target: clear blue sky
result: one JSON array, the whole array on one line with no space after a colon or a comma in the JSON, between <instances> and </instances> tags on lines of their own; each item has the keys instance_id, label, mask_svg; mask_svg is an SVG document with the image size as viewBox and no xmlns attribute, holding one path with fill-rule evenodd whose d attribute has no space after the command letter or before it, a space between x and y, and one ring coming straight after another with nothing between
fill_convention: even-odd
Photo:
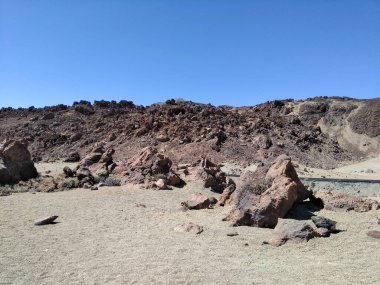
<instances>
[{"instance_id":1,"label":"clear blue sky","mask_svg":"<svg viewBox=\"0 0 380 285\"><path fill-rule=\"evenodd\" d=\"M41 0L0 0L0 106L43 106L61 103L68 104L81 99L92 100L132 100L138 104L147 104L171 98L183 98L198 102L235 105L252 105L269 100L291 98L298 99L317 96L346 96L358 98L380 97L380 0L263 0L259 1L249 0L178 0L174 1L156 0L102 0L67 0L63 1Z\"/></svg>"}]
</instances>

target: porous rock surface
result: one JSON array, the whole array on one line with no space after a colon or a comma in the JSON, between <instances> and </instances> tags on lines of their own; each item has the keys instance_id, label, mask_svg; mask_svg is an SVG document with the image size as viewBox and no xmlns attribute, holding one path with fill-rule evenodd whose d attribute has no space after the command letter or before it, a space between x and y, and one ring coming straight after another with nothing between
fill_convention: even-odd
<instances>
[{"instance_id":1,"label":"porous rock surface","mask_svg":"<svg viewBox=\"0 0 380 285\"><path fill-rule=\"evenodd\" d=\"M5 140L0 146L0 184L12 183L16 183L22 180L27 180L39 176L32 160L31 159L31 155L28 149L28 145L27 141L23 140Z\"/></svg>"},{"instance_id":2,"label":"porous rock surface","mask_svg":"<svg viewBox=\"0 0 380 285\"><path fill-rule=\"evenodd\" d=\"M296 202L301 202L311 196L312 194L300 181L289 157L281 154L273 163L263 178L265 171L252 174L251 187L246 187L247 178L243 179L242 183L238 184L236 191L232 196L234 207L228 216L223 220L230 221L235 226L242 226L242 225L274 228L277 224L279 218L283 218L293 206ZM252 185L256 185L254 188Z\"/></svg>"}]
</instances>

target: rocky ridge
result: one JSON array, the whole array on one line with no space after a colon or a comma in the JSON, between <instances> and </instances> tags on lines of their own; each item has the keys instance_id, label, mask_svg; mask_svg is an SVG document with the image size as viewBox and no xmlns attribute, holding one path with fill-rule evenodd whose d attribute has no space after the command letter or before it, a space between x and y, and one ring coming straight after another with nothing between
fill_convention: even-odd
<instances>
[{"instance_id":1,"label":"rocky ridge","mask_svg":"<svg viewBox=\"0 0 380 285\"><path fill-rule=\"evenodd\" d=\"M46 161L78 159L76 152L83 158L96 142L104 142L117 153L117 160L128 160L145 147L152 146L170 156L174 163L193 163L203 155L213 157L214 162L230 161L245 165L273 159L283 152L292 157L294 161L301 161L307 165L322 168L331 168L337 165L370 154L361 152L357 147L341 145L338 137L334 137L319 126L319 122L323 121L325 126L330 127L342 124L349 126L361 136L368 136L364 133L365 129L356 127L363 120L353 120L354 116L361 116L371 101L342 98L316 98L304 101L278 100L251 107L215 106L184 101L169 100L165 103L151 105L147 107L137 106L128 101L115 102L99 101L92 103L85 101L76 102L71 106L60 105L42 108L15 109L7 108L0 109L0 140L7 138L22 138L28 141L34 161ZM370 119L371 128L369 128L371 139L380 140L374 120ZM375 107L371 107L371 114L376 115L378 111Z\"/></svg>"}]
</instances>

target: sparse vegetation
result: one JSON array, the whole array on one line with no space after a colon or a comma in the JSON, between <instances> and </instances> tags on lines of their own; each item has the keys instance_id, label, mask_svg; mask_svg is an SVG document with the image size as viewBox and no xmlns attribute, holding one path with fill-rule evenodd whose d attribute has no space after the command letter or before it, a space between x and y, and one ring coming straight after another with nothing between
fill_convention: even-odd
<instances>
[{"instance_id":1,"label":"sparse vegetation","mask_svg":"<svg viewBox=\"0 0 380 285\"><path fill-rule=\"evenodd\" d=\"M79 186L79 182L77 178L68 178L64 179L59 185L59 188L65 189L69 189L76 188Z\"/></svg>"},{"instance_id":2,"label":"sparse vegetation","mask_svg":"<svg viewBox=\"0 0 380 285\"><path fill-rule=\"evenodd\" d=\"M108 177L103 181L105 182L103 182L105 186L119 186L121 185L121 181L115 177Z\"/></svg>"}]
</instances>

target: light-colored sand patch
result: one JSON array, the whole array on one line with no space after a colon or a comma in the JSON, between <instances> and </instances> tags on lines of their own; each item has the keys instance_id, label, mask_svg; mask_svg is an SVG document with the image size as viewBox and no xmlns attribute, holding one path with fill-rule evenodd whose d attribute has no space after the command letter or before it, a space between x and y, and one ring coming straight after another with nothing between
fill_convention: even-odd
<instances>
[{"instance_id":1,"label":"light-colored sand patch","mask_svg":"<svg viewBox=\"0 0 380 285\"><path fill-rule=\"evenodd\" d=\"M298 175L305 177L321 177L341 179L343 178L352 179L367 179L380 180L380 157L375 158L371 159L365 161L348 165L330 170L319 169L315 168L307 167L301 164L299 166L297 169Z\"/></svg>"},{"instance_id":2,"label":"light-colored sand patch","mask_svg":"<svg viewBox=\"0 0 380 285\"><path fill-rule=\"evenodd\" d=\"M343 173L352 174L356 174L361 173L359 174L363 177L378 177L380 180L380 157L376 157L378 158L375 158L358 163L341 167L334 170Z\"/></svg>"},{"instance_id":3,"label":"light-colored sand patch","mask_svg":"<svg viewBox=\"0 0 380 285\"><path fill-rule=\"evenodd\" d=\"M365 236L368 230L380 230L377 224L378 210L367 213L339 213L321 210L320 214L337 221L342 232L326 239L314 239L305 244L289 245L277 248L261 244L271 230L247 227L231 228L222 220L229 208L182 212L177 210L181 202L187 199L191 194L200 190L195 184L184 188L167 191L144 190L125 187L102 188L98 191L78 190L54 193L18 194L0 198L0 284L307 284L380 284L380 240ZM173 227L185 222L191 222L204 226L204 232L199 235L173 232ZM58 224L40 227L32 225L35 219L53 214L59 215ZM240 234L234 238L226 236L230 231L236 231ZM146 207L135 207L142 202Z\"/></svg>"},{"instance_id":4,"label":"light-colored sand patch","mask_svg":"<svg viewBox=\"0 0 380 285\"><path fill-rule=\"evenodd\" d=\"M43 162L39 162L34 164L38 172L42 175L48 175L53 176L53 177L63 173L63 169L66 165L67 166L73 169L79 164L77 163L71 163L59 162L51 163Z\"/></svg>"}]
</instances>

